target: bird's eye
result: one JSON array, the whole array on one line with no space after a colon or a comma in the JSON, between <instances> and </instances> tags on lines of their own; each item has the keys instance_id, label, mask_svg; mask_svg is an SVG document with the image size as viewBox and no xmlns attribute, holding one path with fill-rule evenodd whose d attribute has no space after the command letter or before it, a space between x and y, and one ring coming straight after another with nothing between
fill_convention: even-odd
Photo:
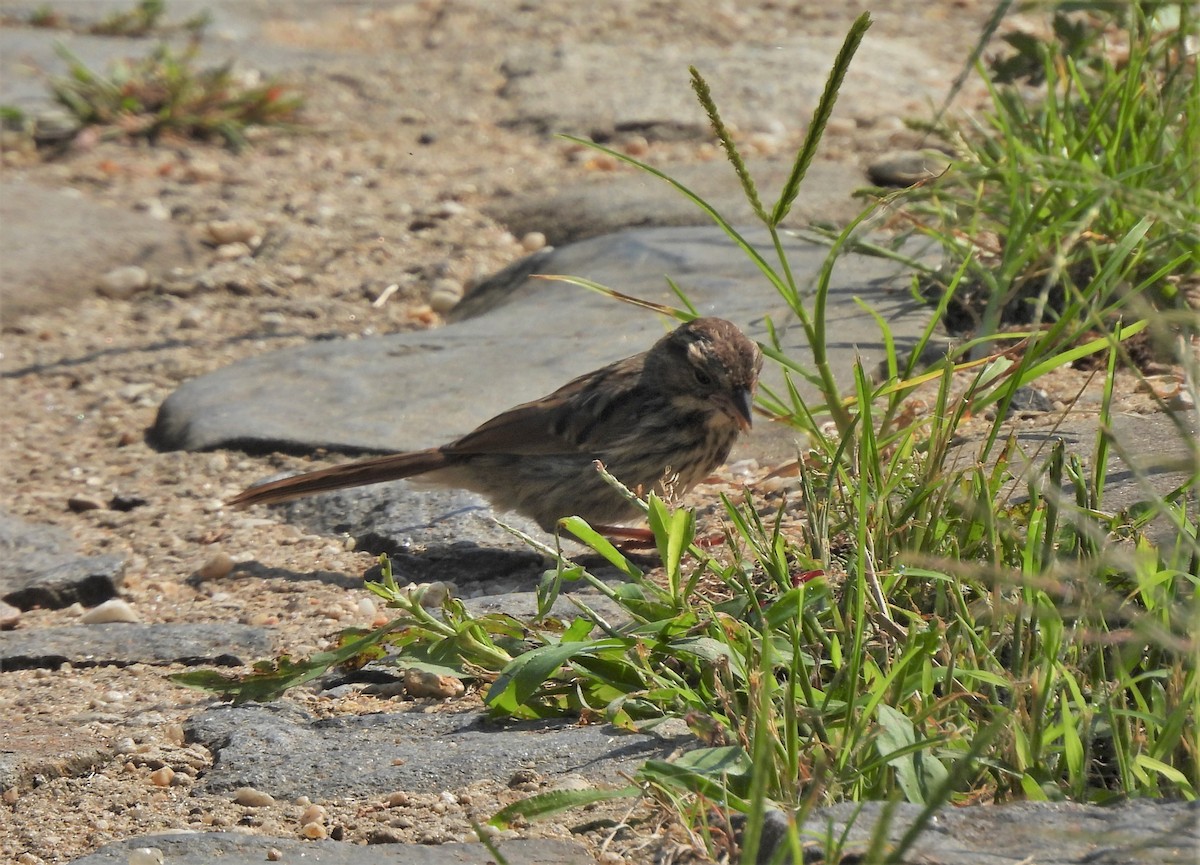
<instances>
[{"instance_id":1,"label":"bird's eye","mask_svg":"<svg viewBox=\"0 0 1200 865\"><path fill-rule=\"evenodd\" d=\"M699 385L703 387L710 387L713 383L713 379L707 372L697 367L694 371L694 378Z\"/></svg>"}]
</instances>

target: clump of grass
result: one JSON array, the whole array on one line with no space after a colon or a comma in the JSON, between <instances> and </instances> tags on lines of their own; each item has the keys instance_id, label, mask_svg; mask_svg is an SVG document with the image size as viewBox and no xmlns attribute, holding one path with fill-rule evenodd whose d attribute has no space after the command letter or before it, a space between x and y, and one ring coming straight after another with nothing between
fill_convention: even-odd
<instances>
[{"instance_id":1,"label":"clump of grass","mask_svg":"<svg viewBox=\"0 0 1200 865\"><path fill-rule=\"evenodd\" d=\"M162 43L146 58L116 62L106 75L92 70L63 47L59 53L70 63L69 75L51 80L54 97L84 126L100 126L113 134L156 141L165 136L206 140L219 139L235 151L246 144L246 130L253 126L287 125L294 122L302 105L301 96L276 80L263 83L246 82L234 72L232 62L205 69L196 68L199 40L194 39L181 51Z\"/></svg>"},{"instance_id":2,"label":"clump of grass","mask_svg":"<svg viewBox=\"0 0 1200 865\"><path fill-rule=\"evenodd\" d=\"M90 32L99 35L124 36L142 36L154 30L159 24L166 10L166 0L141 0L129 10L118 10L111 13L99 22L89 28Z\"/></svg>"},{"instance_id":3,"label":"clump of grass","mask_svg":"<svg viewBox=\"0 0 1200 865\"><path fill-rule=\"evenodd\" d=\"M98 21L87 21L75 16L68 16L58 10L50 2L39 6L18 22L35 28L70 30L96 35L135 38L176 29L199 33L211 22L211 15L202 11L178 25L167 25L164 21L167 7L166 0L140 0L127 10L115 10Z\"/></svg>"},{"instance_id":4,"label":"clump of grass","mask_svg":"<svg viewBox=\"0 0 1200 865\"><path fill-rule=\"evenodd\" d=\"M991 107L973 123L942 124L934 131L957 156L948 171L898 199L918 228L943 244L946 265L930 279L938 291L945 291L950 276L966 268L953 307L959 328L990 336L1006 325L1072 321L1078 331L1143 312L1138 303L1163 311L1187 311L1181 284L1200 275L1200 186L1194 162L1200 146L1200 87L1193 45L1197 30L1194 5L1186 3L1135 2L1120 4L1065 4L1053 13L1052 36L1044 41L1023 33L1006 37L1013 52L993 60L991 74L979 68L991 96ZM1123 248L1125 240L1136 234L1135 249ZM1103 278L1115 267L1115 278Z\"/></svg>"}]
</instances>

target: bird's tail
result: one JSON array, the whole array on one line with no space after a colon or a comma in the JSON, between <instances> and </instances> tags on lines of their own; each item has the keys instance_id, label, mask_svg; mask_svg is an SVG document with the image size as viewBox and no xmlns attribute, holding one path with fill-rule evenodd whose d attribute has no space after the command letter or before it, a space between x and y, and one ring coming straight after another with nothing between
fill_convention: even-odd
<instances>
[{"instance_id":1,"label":"bird's tail","mask_svg":"<svg viewBox=\"0 0 1200 865\"><path fill-rule=\"evenodd\" d=\"M233 507L241 508L256 504L268 504L286 501L318 493L406 478L444 467L454 461L439 449L432 449L389 455L367 459L280 479L250 487L228 500L227 504Z\"/></svg>"}]
</instances>

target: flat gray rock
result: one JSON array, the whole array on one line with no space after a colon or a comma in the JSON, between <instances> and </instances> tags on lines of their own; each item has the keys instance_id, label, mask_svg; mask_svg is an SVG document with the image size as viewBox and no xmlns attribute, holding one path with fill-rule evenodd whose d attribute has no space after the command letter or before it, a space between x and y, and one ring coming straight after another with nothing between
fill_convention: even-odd
<instances>
[{"instance_id":1,"label":"flat gray rock","mask_svg":"<svg viewBox=\"0 0 1200 865\"><path fill-rule=\"evenodd\" d=\"M515 588L530 588L549 565L546 559L497 524L493 511L481 497L465 491L436 488L406 481L399 481L298 500L279 506L278 511L310 533L329 535L349 534L355 541L355 548L374 554L387 553L391 559L395 578L400 583L441 581L452 582L461 588L486 580L491 591L502 591L506 583ZM541 537L537 524L512 513L501 517L509 525ZM367 573L367 579L379 579L375 569Z\"/></svg>"},{"instance_id":2,"label":"flat gray rock","mask_svg":"<svg viewBox=\"0 0 1200 865\"><path fill-rule=\"evenodd\" d=\"M132 4L124 0L92 0L69 2L49 7L42 3L4 1L4 13L18 20L39 9L49 9L66 17L71 29L6 26L0 29L0 104L12 105L32 115L55 104L47 84L50 76L62 76L68 73L68 63L57 53L59 44L92 70L105 73L115 61L150 56L164 39L181 52L188 37L177 25L200 14L209 15L212 22L201 45L198 64L202 69L252 57L253 68L273 73L326 55L313 49L300 49L263 37L260 21L268 11L263 4L248 3L243 0L170 0L162 24L173 32L158 31L142 38L91 34L83 31L112 14L130 12ZM319 5L320 0L288 0L291 7Z\"/></svg>"},{"instance_id":3,"label":"flat gray rock","mask_svg":"<svg viewBox=\"0 0 1200 865\"><path fill-rule=\"evenodd\" d=\"M24 577L0 577L0 590L5 601L22 610L28 610L37 607L52 609L63 608L77 602L85 606L94 606L113 597L123 582L125 563L120 556L103 555L88 557L76 557L46 571Z\"/></svg>"},{"instance_id":4,"label":"flat gray rock","mask_svg":"<svg viewBox=\"0 0 1200 865\"><path fill-rule=\"evenodd\" d=\"M567 622L584 615L568 598L573 597L586 605L612 627L618 627L633 621L627 610L598 592L590 589L572 591L568 587L556 600L549 612L549 616ZM464 606L475 616L503 613L525 621L535 620L537 612L537 594L531 590L478 596L464 600Z\"/></svg>"},{"instance_id":5,"label":"flat gray rock","mask_svg":"<svg viewBox=\"0 0 1200 865\"><path fill-rule=\"evenodd\" d=\"M0 738L0 791L15 787L23 791L52 778L83 776L114 758L115 749L110 738L96 731L94 725L82 723L58 723L56 719L12 716L21 714L14 712L7 717Z\"/></svg>"},{"instance_id":6,"label":"flat gray rock","mask_svg":"<svg viewBox=\"0 0 1200 865\"><path fill-rule=\"evenodd\" d=\"M1108 807L1066 803L1032 803L940 809L898 861L898 865L1017 865L1036 862L1040 865L1141 865L1195 862L1200 843L1200 802L1172 802L1157 800L1133 800ZM883 819L887 803L869 802L864 804L846 803L814 811L803 824L809 844L820 848L819 838L845 838L844 855L864 852ZM922 811L921 805L899 804L885 830L890 843L898 842ZM781 812L773 812L772 841L779 837L784 821ZM760 849L759 863L773 861L769 850ZM792 863L790 855L780 861Z\"/></svg>"},{"instance_id":7,"label":"flat gray rock","mask_svg":"<svg viewBox=\"0 0 1200 865\"><path fill-rule=\"evenodd\" d=\"M557 246L634 227L711 225L711 218L667 183L649 174L635 172L606 175L571 184L522 190L519 194L495 199L482 207L485 211L518 237L534 231L543 233L550 244ZM864 202L852 198L852 192L868 183L862 172L841 162L817 162L811 165L785 226L801 226L826 223L844 225L864 209ZM722 158L707 162L664 166L665 170L675 179L707 200L732 224L752 224L756 218L731 165ZM748 160L748 168L766 208L773 203L791 170L792 162Z\"/></svg>"},{"instance_id":8,"label":"flat gray rock","mask_svg":"<svg viewBox=\"0 0 1200 865\"><path fill-rule=\"evenodd\" d=\"M180 227L140 213L86 198L71 190L48 189L18 180L0 179L0 296L0 304L7 319L37 310L70 305L93 292L101 275L118 266L138 265L155 274L188 260L192 243Z\"/></svg>"},{"instance_id":9,"label":"flat gray rock","mask_svg":"<svg viewBox=\"0 0 1200 865\"><path fill-rule=\"evenodd\" d=\"M271 652L273 647L268 630L244 625L220 623L175 623L161 624L112 623L104 624L63 626L0 632L0 670L43 668L55 669L66 661L77 667L108 665L124 666L135 663L158 664L172 663L238 665L256 660Z\"/></svg>"},{"instance_id":10,"label":"flat gray rock","mask_svg":"<svg viewBox=\"0 0 1200 865\"><path fill-rule=\"evenodd\" d=\"M75 543L65 531L53 526L31 524L0 511L0 599L22 610L38 607L47 608L62 608L78 602L87 606L96 605L114 596L123 582L124 559L109 555L88 557L78 555Z\"/></svg>"},{"instance_id":11,"label":"flat gray rock","mask_svg":"<svg viewBox=\"0 0 1200 865\"><path fill-rule=\"evenodd\" d=\"M1107 431L1113 442L1109 449L1103 502L1106 512L1119 512L1169 494L1195 477L1194 442L1200 433L1195 414L1182 413L1114 414ZM1010 468L1018 478L1007 485L1002 496L1015 502L1027 500L1030 473L1040 472L1056 443L1061 442L1066 452L1079 457L1087 467L1094 465L1095 449L1101 427L1098 417L1073 418L1069 415L1052 428L1018 430L1014 434L1019 450ZM1176 529L1166 518L1159 516L1147 529L1148 536L1166 552L1171 548ZM980 441L969 441L957 446L947 464L952 466L972 465L979 453ZM1074 502L1074 491L1069 491L1066 497L1068 504ZM997 458L997 448L991 455L992 462Z\"/></svg>"},{"instance_id":12,"label":"flat gray rock","mask_svg":"<svg viewBox=\"0 0 1200 865\"><path fill-rule=\"evenodd\" d=\"M261 865L268 860L267 851L276 850L283 854L282 862L319 863L323 865L477 865L493 858L484 845L473 843L436 845L402 844L359 845L332 841L303 841L292 838L276 838L235 833L198 833L185 832L141 836L109 844L90 854L73 860L69 865L128 865L130 852L143 848L155 848L162 851L165 865ZM595 861L580 844L554 839L500 841L496 846L512 865L589 865Z\"/></svg>"},{"instance_id":13,"label":"flat gray rock","mask_svg":"<svg viewBox=\"0 0 1200 865\"><path fill-rule=\"evenodd\" d=\"M305 795L316 801L341 796L373 796L397 791L430 792L456 789L480 780L508 780L517 770L528 769L547 775L575 773L597 782L622 783L619 773L633 773L648 759L664 759L677 744L650 735L627 733L605 724L581 726L572 721L497 722L478 712L461 713L409 711L314 720L301 710L282 704L216 708L190 718L185 727L188 740L202 744L214 753L214 765L196 788L206 793L226 793L248 785L283 800Z\"/></svg>"},{"instance_id":14,"label":"flat gray rock","mask_svg":"<svg viewBox=\"0 0 1200 865\"><path fill-rule=\"evenodd\" d=\"M199 450L227 447L307 453L319 448L346 452L410 450L448 441L512 405L547 394L573 377L648 347L667 327L658 316L564 283L528 278L517 269L479 287L467 301L468 316L440 330L395 334L378 338L321 342L259 356L185 383L162 404L151 435L160 448ZM669 275L687 290L701 313L729 317L756 339L766 340L768 315L779 330L785 347L802 365L810 355L800 327L755 266L715 227L637 229L585 241L533 258L532 272L583 276L639 297L674 305L666 280ZM911 344L927 320L927 311L911 298L897 264L850 254L835 267L828 314L831 362L842 382L848 385L856 357L872 368L883 356L877 325L854 301L861 297L887 320L900 346ZM789 238L785 243L801 285L810 285L825 258L826 247ZM770 363L763 384L781 388L782 374ZM772 438L760 430L746 440L748 449ZM765 231L746 233L761 248L766 246ZM797 378L799 390L810 398L816 389Z\"/></svg>"},{"instance_id":15,"label":"flat gray rock","mask_svg":"<svg viewBox=\"0 0 1200 865\"><path fill-rule=\"evenodd\" d=\"M498 94L512 105L509 125L550 133L567 132L604 139L623 132L638 132L650 139L710 138L709 122L690 88L688 66L695 66L708 83L725 122L747 131L794 127L797 117L807 121L816 105L845 35L813 35L797 31L766 49L762 44L732 44L727 46L664 44L650 46L586 42L554 47L536 44L514 48L500 68L507 80ZM840 93L840 104L861 106L860 111L878 116L881 104L897 116L914 112L945 95L946 71L931 59L929 48L921 44L889 40L868 31ZM637 81L636 99L630 92L629 82ZM850 112L844 107L838 117Z\"/></svg>"}]
</instances>

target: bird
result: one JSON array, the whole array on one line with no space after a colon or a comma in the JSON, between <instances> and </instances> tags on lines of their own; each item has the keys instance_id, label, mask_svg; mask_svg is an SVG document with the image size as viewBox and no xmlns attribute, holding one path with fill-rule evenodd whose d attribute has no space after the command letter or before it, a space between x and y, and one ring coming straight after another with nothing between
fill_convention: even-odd
<instances>
[{"instance_id":1,"label":"bird","mask_svg":"<svg viewBox=\"0 0 1200 865\"><path fill-rule=\"evenodd\" d=\"M564 517L580 516L595 528L618 527L642 517L640 509L602 478L595 465L597 461L632 491L682 494L710 475L726 459L739 434L751 430L753 401L764 358L758 345L727 320L700 316L665 334L647 350L579 376L548 395L501 412L462 437L438 447L369 458L251 486L227 502L234 507L276 503L323 492L413 477L422 482L469 490L485 496L497 510L515 512L530 518L550 534Z\"/></svg>"}]
</instances>

